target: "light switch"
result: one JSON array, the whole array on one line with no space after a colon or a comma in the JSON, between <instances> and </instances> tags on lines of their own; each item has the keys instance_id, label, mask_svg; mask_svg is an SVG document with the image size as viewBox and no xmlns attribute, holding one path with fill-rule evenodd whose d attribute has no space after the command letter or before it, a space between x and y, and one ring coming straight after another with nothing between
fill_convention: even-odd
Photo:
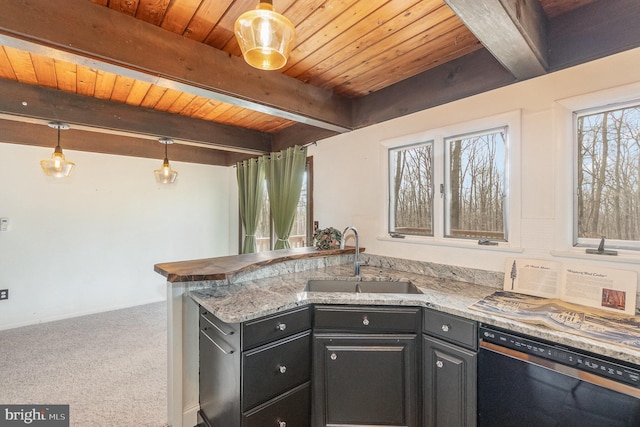
<instances>
[{"instance_id":1,"label":"light switch","mask_svg":"<svg viewBox=\"0 0 640 427\"><path fill-rule=\"evenodd\" d=\"M4 232L8 231L9 223L9 218L5 218L0 218L0 232Z\"/></svg>"}]
</instances>

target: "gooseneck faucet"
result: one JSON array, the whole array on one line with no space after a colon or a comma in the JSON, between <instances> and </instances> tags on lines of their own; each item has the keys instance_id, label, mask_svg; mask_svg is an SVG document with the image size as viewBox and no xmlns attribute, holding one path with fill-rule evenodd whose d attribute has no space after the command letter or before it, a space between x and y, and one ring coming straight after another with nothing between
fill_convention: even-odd
<instances>
[{"instance_id":1,"label":"gooseneck faucet","mask_svg":"<svg viewBox=\"0 0 640 427\"><path fill-rule=\"evenodd\" d=\"M359 236L356 228L352 226L347 226L342 234L342 238L340 246L340 249L345 249L346 235L349 230L353 231L355 239L355 244L354 265L354 275L359 278L360 274L360 266L365 263L358 260L359 252Z\"/></svg>"}]
</instances>

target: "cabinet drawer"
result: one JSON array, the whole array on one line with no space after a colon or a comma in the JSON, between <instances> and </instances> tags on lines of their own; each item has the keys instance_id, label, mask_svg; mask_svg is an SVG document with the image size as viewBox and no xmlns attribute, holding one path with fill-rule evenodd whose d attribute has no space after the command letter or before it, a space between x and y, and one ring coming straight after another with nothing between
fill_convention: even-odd
<instances>
[{"instance_id":1,"label":"cabinet drawer","mask_svg":"<svg viewBox=\"0 0 640 427\"><path fill-rule=\"evenodd\" d=\"M245 411L309 380L310 376L310 350L311 340L310 330L281 340L243 353L242 358L242 409Z\"/></svg>"},{"instance_id":2,"label":"cabinet drawer","mask_svg":"<svg viewBox=\"0 0 640 427\"><path fill-rule=\"evenodd\" d=\"M277 340L311 328L311 312L309 307L303 307L274 315L243 323L243 349L253 348L263 344Z\"/></svg>"},{"instance_id":3,"label":"cabinet drawer","mask_svg":"<svg viewBox=\"0 0 640 427\"><path fill-rule=\"evenodd\" d=\"M378 307L356 306L315 306L314 321L315 329L326 329L336 331L341 330L363 332L410 332L415 333L420 330L420 309L415 307Z\"/></svg>"},{"instance_id":4,"label":"cabinet drawer","mask_svg":"<svg viewBox=\"0 0 640 427\"><path fill-rule=\"evenodd\" d=\"M477 323L471 320L465 319L445 313L440 312L428 309L425 309L424 318L424 332L470 349L477 350Z\"/></svg>"},{"instance_id":5,"label":"cabinet drawer","mask_svg":"<svg viewBox=\"0 0 640 427\"><path fill-rule=\"evenodd\" d=\"M243 427L260 427L271 426L276 427L280 426L293 427L306 427L310 426L310 385L308 382L300 386L281 396L258 407L254 410L243 415Z\"/></svg>"}]
</instances>

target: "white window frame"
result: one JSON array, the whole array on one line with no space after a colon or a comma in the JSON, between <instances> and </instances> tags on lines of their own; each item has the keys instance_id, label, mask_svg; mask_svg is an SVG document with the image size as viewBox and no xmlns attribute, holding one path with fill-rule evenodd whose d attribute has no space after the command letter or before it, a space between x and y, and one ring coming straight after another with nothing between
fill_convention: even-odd
<instances>
[{"instance_id":1,"label":"white window frame","mask_svg":"<svg viewBox=\"0 0 640 427\"><path fill-rule=\"evenodd\" d=\"M448 147L448 142L456 139L469 138L476 136L494 133L504 130L506 136L505 145L505 151L506 155L504 167L505 181L505 197L509 200L510 191L509 190L509 174L510 172L508 160L510 152L510 128L506 125L495 128L479 130L475 132L464 134L447 136L444 140L444 149L445 175L444 179L446 192L445 199L451 199L451 185L446 186L446 183L451 181L450 170L451 156ZM450 205L445 200L444 207L444 234L447 239L456 238L448 234L451 234L450 224L451 220L450 216L451 212ZM504 206L503 217L504 235L505 241L509 241L509 230L510 226L509 217L509 206ZM502 241L502 239L495 241L497 242Z\"/></svg>"},{"instance_id":2,"label":"white window frame","mask_svg":"<svg viewBox=\"0 0 640 427\"><path fill-rule=\"evenodd\" d=\"M573 217L572 220L573 228L572 245L579 248L597 248L600 242L599 238L582 238L578 236L578 223L577 219L578 213L578 196L577 192L578 186L578 174L580 166L578 163L577 121L579 116L602 113L606 111L622 109L626 107L636 106L640 105L640 98L631 101L606 105L573 112L572 116L573 126L573 147L574 151L573 160L574 170L572 187L576 189L574 192L574 202L572 212ZM640 240L634 241L610 239L606 239L605 244L605 248L616 249L627 249L635 251L640 251Z\"/></svg>"},{"instance_id":3,"label":"white window frame","mask_svg":"<svg viewBox=\"0 0 640 427\"><path fill-rule=\"evenodd\" d=\"M521 251L521 110L516 110L505 113L429 130L380 141L385 153L382 166L385 192L384 220L380 225L379 240L396 242L496 250ZM440 194L440 185L445 183L446 164L445 159L445 138L459 135L472 134L502 127L508 127L506 172L508 177L507 188L508 205L506 206L508 230L505 230L509 238L507 242L498 241L496 245L487 246L479 245L477 240L451 237L444 237L445 217L444 201ZM424 236L406 235L401 239L391 237L388 232L388 225L391 219L389 209L390 204L389 149L415 145L426 141L434 141L433 150L434 162L433 236Z\"/></svg>"},{"instance_id":4,"label":"white window frame","mask_svg":"<svg viewBox=\"0 0 640 427\"><path fill-rule=\"evenodd\" d=\"M390 147L386 152L388 169L387 178L388 188L391 188L391 173L393 168L391 154L392 150L408 150L415 148L427 146L431 146L431 152L434 157L431 163L434 164L435 156L434 152L435 144L436 143L432 140L419 142L409 145L403 145L396 147ZM393 212L392 206L394 203L394 195L392 191L388 191L387 193L388 201L387 216L388 232L395 232L394 222L395 224L395 212ZM433 216L432 216L430 225L431 233L433 233L435 228ZM433 193L433 198L438 193L434 187L429 190ZM431 174L432 172L431 181L434 182L435 174L432 167ZM421 235L428 238L431 235ZM403 234L404 235L418 235L416 234Z\"/></svg>"},{"instance_id":5,"label":"white window frame","mask_svg":"<svg viewBox=\"0 0 640 427\"><path fill-rule=\"evenodd\" d=\"M640 83L634 83L565 99L557 100L554 104L553 118L556 151L555 156L557 160L556 166L558 187L556 193L556 238L554 248L551 252L552 256L594 260L595 259L616 263L640 263L640 250L618 249L618 256L614 257L608 256L605 260L599 255L585 254L585 246L574 246L574 229L575 209L574 202L577 190L577 148L575 124L575 113L587 110L592 110L596 111L601 109L640 100Z\"/></svg>"}]
</instances>

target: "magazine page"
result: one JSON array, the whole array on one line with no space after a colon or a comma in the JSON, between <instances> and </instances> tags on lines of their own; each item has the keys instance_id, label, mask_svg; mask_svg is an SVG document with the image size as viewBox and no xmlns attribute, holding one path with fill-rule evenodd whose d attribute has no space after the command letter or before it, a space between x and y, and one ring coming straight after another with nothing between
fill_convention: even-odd
<instances>
[{"instance_id":1,"label":"magazine page","mask_svg":"<svg viewBox=\"0 0 640 427\"><path fill-rule=\"evenodd\" d=\"M492 315L496 315L524 322L544 325L556 330L600 340L615 343L638 350L640 350L640 316L617 315L599 310L563 302L556 299L541 298L508 292L498 291L473 304L468 308Z\"/></svg>"},{"instance_id":2,"label":"magazine page","mask_svg":"<svg viewBox=\"0 0 640 427\"><path fill-rule=\"evenodd\" d=\"M560 298L561 289L560 285L562 265L557 262L541 260L512 258L507 260L505 270L505 276L503 286L503 290L508 291L522 293L535 296L550 298Z\"/></svg>"},{"instance_id":3,"label":"magazine page","mask_svg":"<svg viewBox=\"0 0 640 427\"><path fill-rule=\"evenodd\" d=\"M565 301L583 305L621 314L634 315L636 307L637 279L637 273L633 271L614 269L582 264L566 264L562 272L561 298Z\"/></svg>"}]
</instances>

